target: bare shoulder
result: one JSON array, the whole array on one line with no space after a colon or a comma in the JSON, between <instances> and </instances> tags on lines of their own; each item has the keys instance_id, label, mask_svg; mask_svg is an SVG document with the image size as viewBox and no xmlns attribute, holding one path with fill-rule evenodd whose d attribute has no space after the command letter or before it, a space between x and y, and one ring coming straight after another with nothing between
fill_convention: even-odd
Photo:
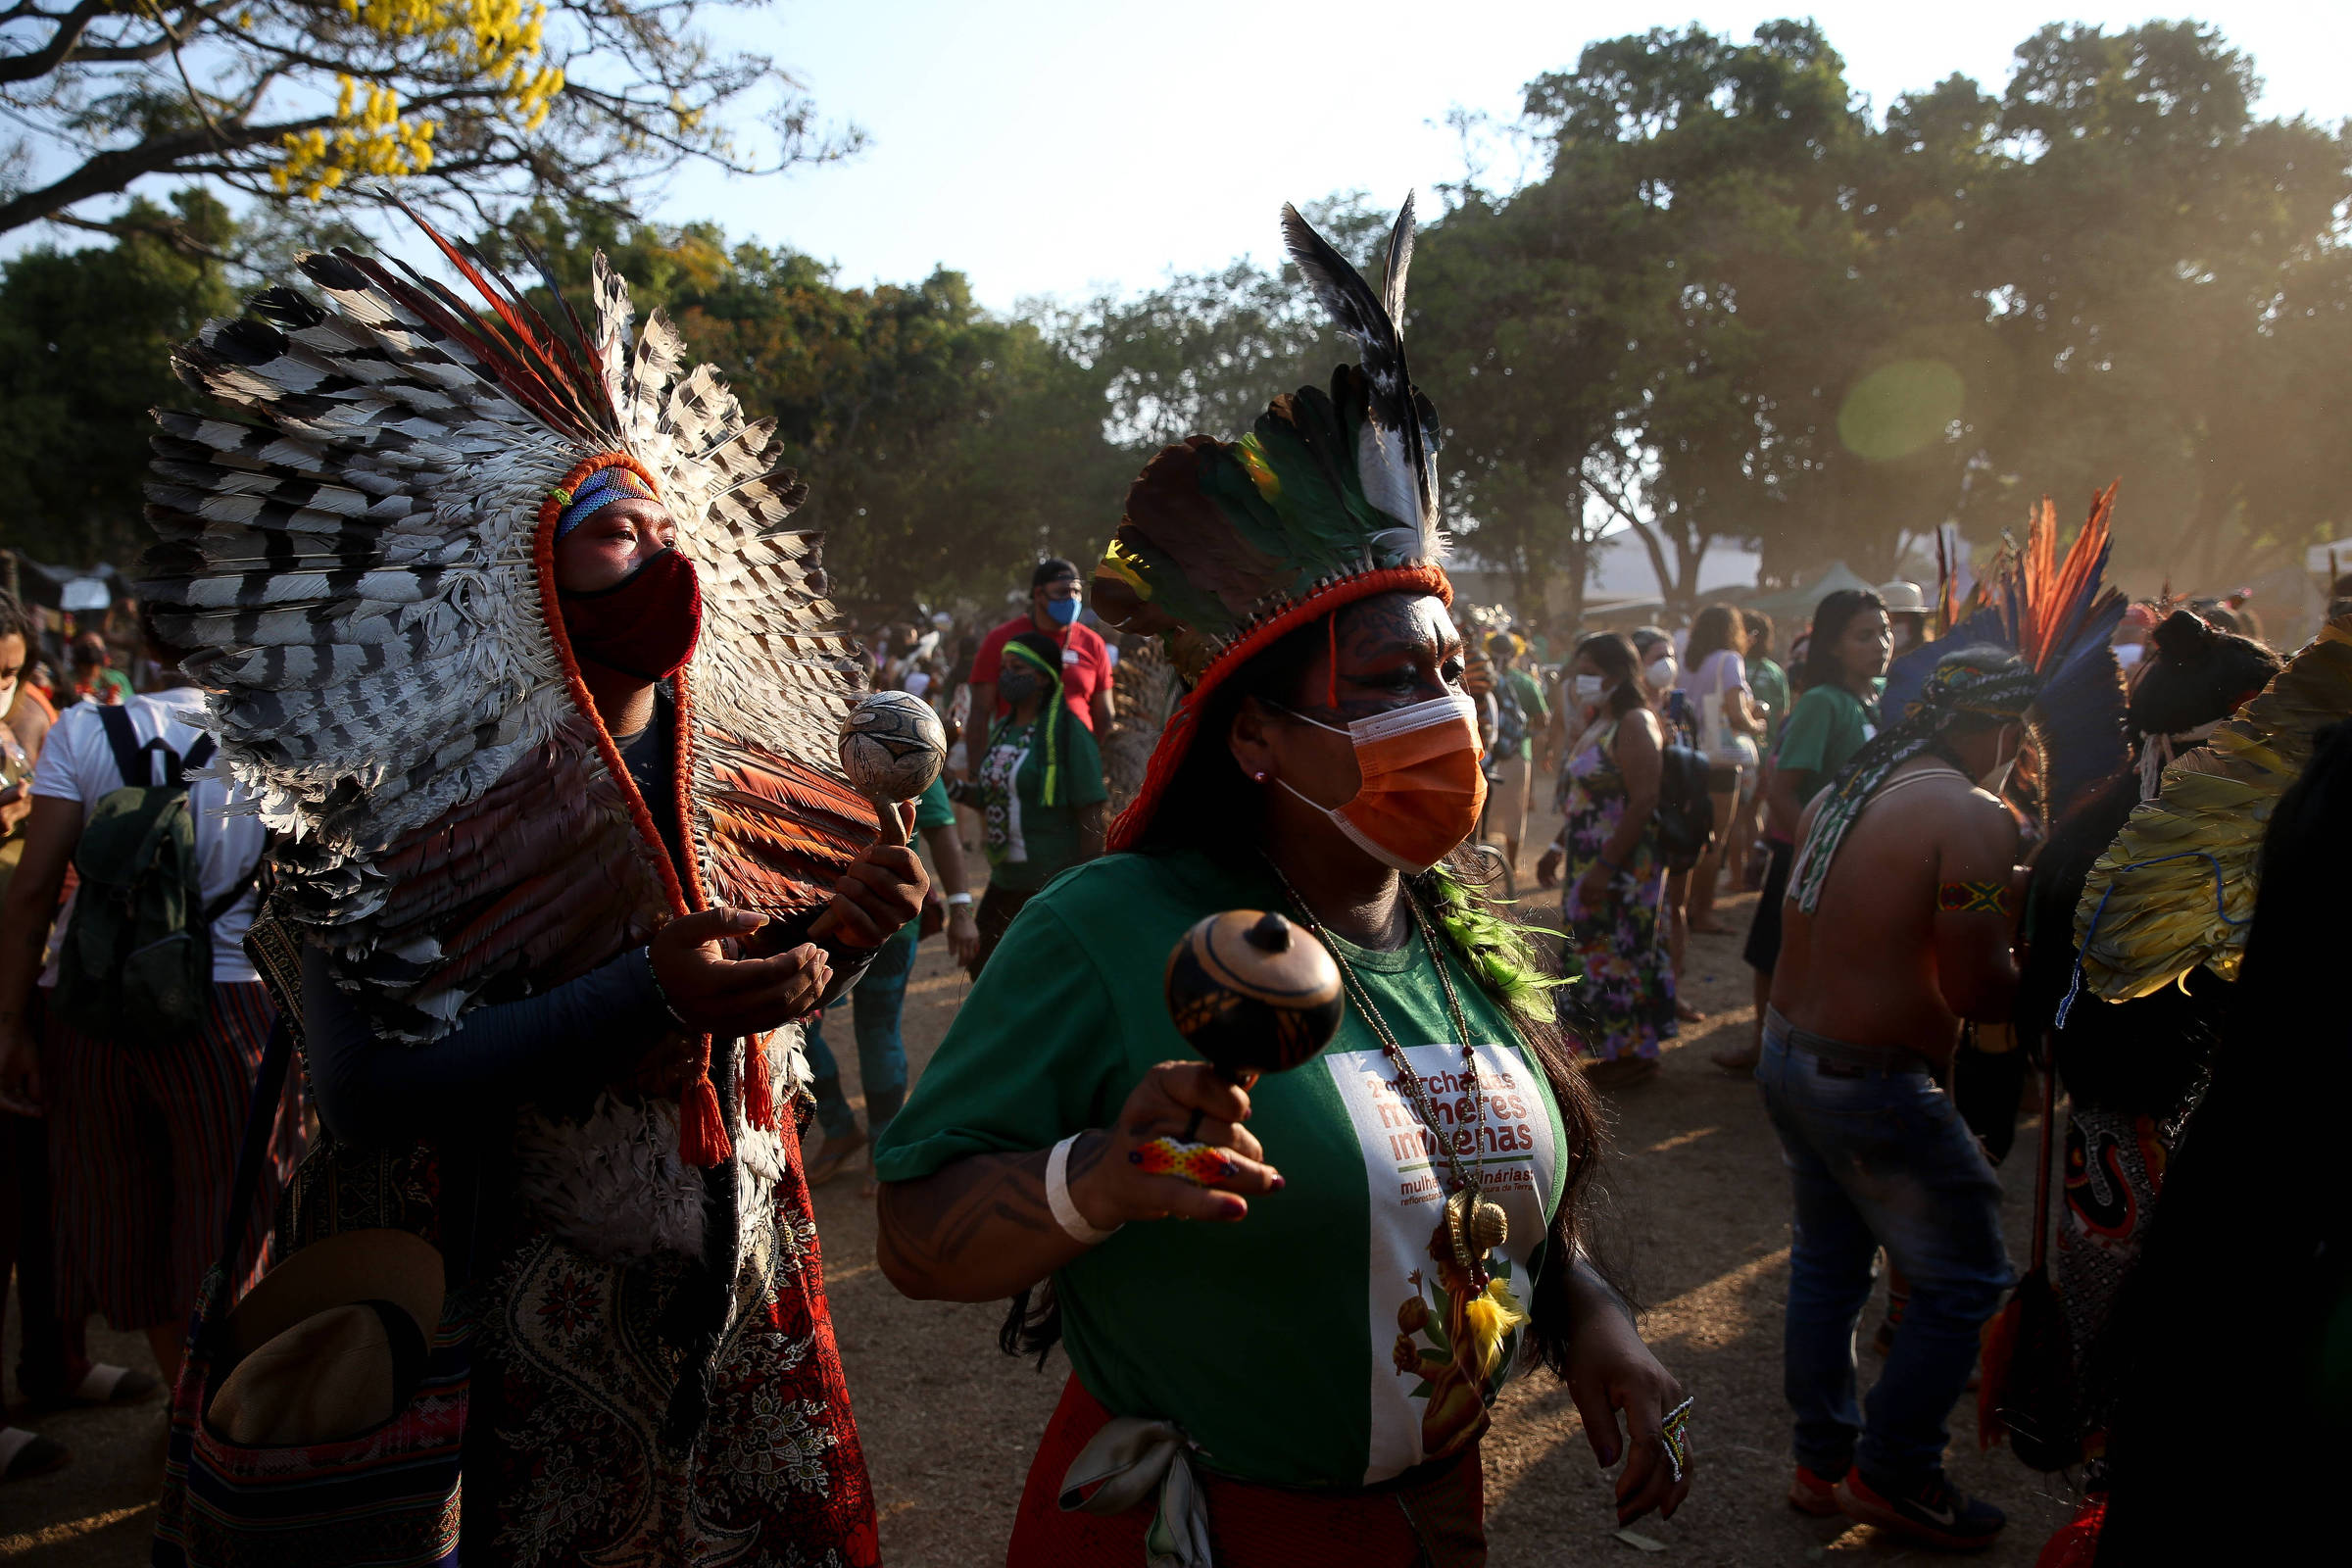
<instances>
[{"instance_id":1,"label":"bare shoulder","mask_svg":"<svg viewBox=\"0 0 2352 1568\"><path fill-rule=\"evenodd\" d=\"M2017 820L2008 805L1972 782L1957 781L1948 791L1948 804L1936 834L1945 863L1999 868L2004 876L2015 858L2021 840Z\"/></svg>"}]
</instances>

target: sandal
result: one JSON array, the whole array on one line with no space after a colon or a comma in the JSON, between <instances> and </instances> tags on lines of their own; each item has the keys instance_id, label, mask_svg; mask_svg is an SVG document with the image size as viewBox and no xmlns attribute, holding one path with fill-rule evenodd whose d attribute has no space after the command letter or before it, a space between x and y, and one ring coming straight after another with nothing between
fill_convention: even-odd
<instances>
[{"instance_id":1,"label":"sandal","mask_svg":"<svg viewBox=\"0 0 2352 1568\"><path fill-rule=\"evenodd\" d=\"M164 1386L157 1374L103 1362L92 1364L83 1379L70 1392L28 1397L27 1404L35 1410L52 1411L69 1407L128 1406L143 1402Z\"/></svg>"},{"instance_id":2,"label":"sandal","mask_svg":"<svg viewBox=\"0 0 2352 1568\"><path fill-rule=\"evenodd\" d=\"M841 1173L855 1155L866 1147L868 1141L863 1129L854 1128L850 1133L838 1138L827 1136L820 1149L819 1157L808 1166L806 1184L813 1188L830 1180Z\"/></svg>"},{"instance_id":3,"label":"sandal","mask_svg":"<svg viewBox=\"0 0 2352 1568\"><path fill-rule=\"evenodd\" d=\"M1704 1022L1709 1014L1679 999L1675 1004L1675 1015L1679 1021L1687 1023Z\"/></svg>"},{"instance_id":4,"label":"sandal","mask_svg":"<svg viewBox=\"0 0 2352 1568\"><path fill-rule=\"evenodd\" d=\"M18 1481L48 1473L62 1467L70 1457L70 1450L52 1439L24 1428L0 1427L0 1481Z\"/></svg>"}]
</instances>

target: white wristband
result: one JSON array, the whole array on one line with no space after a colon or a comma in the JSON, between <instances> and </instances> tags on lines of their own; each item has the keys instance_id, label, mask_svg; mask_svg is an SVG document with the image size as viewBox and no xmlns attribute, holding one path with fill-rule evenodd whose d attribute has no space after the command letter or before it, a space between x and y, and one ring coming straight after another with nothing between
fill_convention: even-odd
<instances>
[{"instance_id":1,"label":"white wristband","mask_svg":"<svg viewBox=\"0 0 2352 1568\"><path fill-rule=\"evenodd\" d=\"M1046 1187L1049 1203L1055 1221L1071 1239L1089 1247L1098 1246L1115 1233L1116 1227L1109 1231L1099 1230L1089 1224L1077 1207L1069 1191L1067 1170L1068 1156L1073 1146L1083 1134L1075 1134L1054 1145L1050 1152L1046 1174Z\"/></svg>"},{"instance_id":2,"label":"white wristband","mask_svg":"<svg viewBox=\"0 0 2352 1568\"><path fill-rule=\"evenodd\" d=\"M973 895L968 892L960 892L944 895L944 904L951 907L968 906L973 903Z\"/></svg>"}]
</instances>

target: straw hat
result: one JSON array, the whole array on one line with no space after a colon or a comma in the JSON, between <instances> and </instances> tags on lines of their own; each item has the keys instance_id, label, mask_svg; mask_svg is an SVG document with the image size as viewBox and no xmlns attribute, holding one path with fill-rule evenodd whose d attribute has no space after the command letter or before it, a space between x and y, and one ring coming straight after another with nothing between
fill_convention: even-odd
<instances>
[{"instance_id":1,"label":"straw hat","mask_svg":"<svg viewBox=\"0 0 2352 1568\"><path fill-rule=\"evenodd\" d=\"M289 1446L350 1439L393 1418L423 1374L426 1348L440 1319L445 1281L439 1250L410 1232L377 1228L344 1233L305 1247L263 1278L230 1314L224 1325L224 1349L235 1363L215 1390L206 1417L230 1442L253 1446Z\"/></svg>"},{"instance_id":2,"label":"straw hat","mask_svg":"<svg viewBox=\"0 0 2352 1568\"><path fill-rule=\"evenodd\" d=\"M1906 580L1896 579L1881 585L1876 590L1887 613L1926 613L1929 608L1919 585Z\"/></svg>"}]
</instances>

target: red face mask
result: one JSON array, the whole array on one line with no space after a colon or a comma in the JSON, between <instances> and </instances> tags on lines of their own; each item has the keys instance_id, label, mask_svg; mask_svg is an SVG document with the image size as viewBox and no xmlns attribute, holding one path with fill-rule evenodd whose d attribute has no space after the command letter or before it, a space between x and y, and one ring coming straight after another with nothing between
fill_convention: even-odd
<instances>
[{"instance_id":1,"label":"red face mask","mask_svg":"<svg viewBox=\"0 0 2352 1568\"><path fill-rule=\"evenodd\" d=\"M699 580L692 564L673 548L666 548L612 588L582 593L559 592L559 606L572 649L577 658L651 682L668 679L684 667L698 644L702 610Z\"/></svg>"}]
</instances>

